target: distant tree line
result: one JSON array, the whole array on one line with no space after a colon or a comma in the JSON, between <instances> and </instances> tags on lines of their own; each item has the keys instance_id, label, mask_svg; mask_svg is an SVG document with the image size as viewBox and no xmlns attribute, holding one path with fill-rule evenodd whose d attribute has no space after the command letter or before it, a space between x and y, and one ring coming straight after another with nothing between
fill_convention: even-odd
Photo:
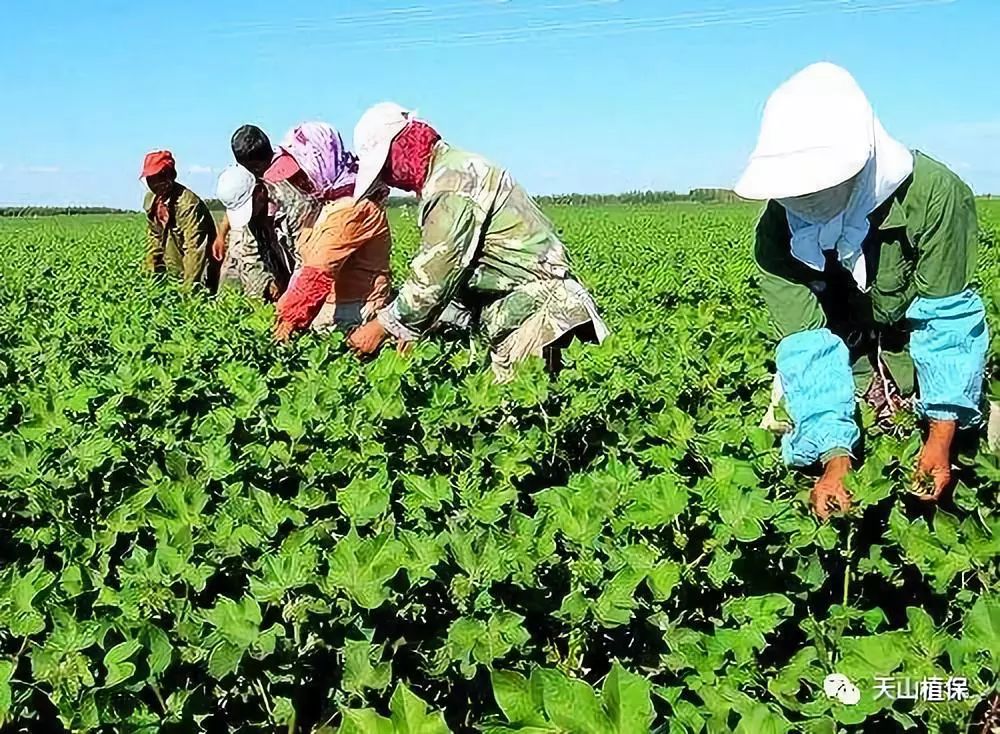
<instances>
[{"instance_id":1,"label":"distant tree line","mask_svg":"<svg viewBox=\"0 0 1000 734\"><path fill-rule=\"evenodd\" d=\"M62 215L97 214L118 214L135 213L131 210L108 207L60 207L38 206L11 206L9 207L0 207L0 217L32 217Z\"/></svg>"},{"instance_id":2,"label":"distant tree line","mask_svg":"<svg viewBox=\"0 0 1000 734\"><path fill-rule=\"evenodd\" d=\"M617 194L582 194L578 193L540 196L536 197L537 202L545 204L574 205L628 204L653 204L673 202L728 203L742 201L735 193L727 189L699 188L684 194L671 191L633 191Z\"/></svg>"}]
</instances>

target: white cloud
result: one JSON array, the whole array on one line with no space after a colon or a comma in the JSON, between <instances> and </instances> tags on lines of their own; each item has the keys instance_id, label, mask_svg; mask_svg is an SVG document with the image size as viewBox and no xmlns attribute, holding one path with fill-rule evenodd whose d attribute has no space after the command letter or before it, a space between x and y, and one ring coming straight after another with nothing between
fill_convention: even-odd
<instances>
[{"instance_id":1,"label":"white cloud","mask_svg":"<svg viewBox=\"0 0 1000 734\"><path fill-rule=\"evenodd\" d=\"M20 169L21 172L31 174L57 174L61 172L61 168L57 166L43 165L30 165L24 166Z\"/></svg>"},{"instance_id":2,"label":"white cloud","mask_svg":"<svg viewBox=\"0 0 1000 734\"><path fill-rule=\"evenodd\" d=\"M194 164L187 167L187 173L194 175L207 175L211 174L215 171L212 167L208 166Z\"/></svg>"}]
</instances>

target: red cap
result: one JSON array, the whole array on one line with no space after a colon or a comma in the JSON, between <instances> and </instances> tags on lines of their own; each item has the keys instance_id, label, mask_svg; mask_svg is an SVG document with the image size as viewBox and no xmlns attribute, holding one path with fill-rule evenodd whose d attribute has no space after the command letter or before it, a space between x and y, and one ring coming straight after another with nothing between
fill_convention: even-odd
<instances>
[{"instance_id":1,"label":"red cap","mask_svg":"<svg viewBox=\"0 0 1000 734\"><path fill-rule=\"evenodd\" d=\"M141 176L141 178L147 178L168 170L176 172L175 159L170 151L156 151L147 154L144 160Z\"/></svg>"},{"instance_id":2,"label":"red cap","mask_svg":"<svg viewBox=\"0 0 1000 734\"><path fill-rule=\"evenodd\" d=\"M290 179L298 173L301 169L297 162L289 153L282 151L274 160L263 176L265 181L276 183Z\"/></svg>"}]
</instances>

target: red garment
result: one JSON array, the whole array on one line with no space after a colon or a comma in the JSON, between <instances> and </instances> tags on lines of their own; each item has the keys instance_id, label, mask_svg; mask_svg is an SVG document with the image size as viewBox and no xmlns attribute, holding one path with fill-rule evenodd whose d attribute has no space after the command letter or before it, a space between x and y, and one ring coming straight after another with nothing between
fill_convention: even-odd
<instances>
[{"instance_id":1,"label":"red garment","mask_svg":"<svg viewBox=\"0 0 1000 734\"><path fill-rule=\"evenodd\" d=\"M352 197L354 189L354 184L352 183L345 186L335 189L327 194L324 198L325 201L334 202L343 198Z\"/></svg>"},{"instance_id":2,"label":"red garment","mask_svg":"<svg viewBox=\"0 0 1000 734\"><path fill-rule=\"evenodd\" d=\"M156 196L150 210L151 216L164 228L169 227L170 211L169 203L166 197Z\"/></svg>"},{"instance_id":3,"label":"red garment","mask_svg":"<svg viewBox=\"0 0 1000 734\"><path fill-rule=\"evenodd\" d=\"M147 178L164 172L169 171L176 175L176 166L174 158L171 151L155 151L146 155L143 165L141 174L141 178Z\"/></svg>"},{"instance_id":4,"label":"red garment","mask_svg":"<svg viewBox=\"0 0 1000 734\"><path fill-rule=\"evenodd\" d=\"M396 137L391 144L388 163L384 181L391 186L406 191L420 193L426 180L427 173L434 146L441 137L435 130L424 122L415 120L409 123Z\"/></svg>"},{"instance_id":5,"label":"red garment","mask_svg":"<svg viewBox=\"0 0 1000 734\"><path fill-rule=\"evenodd\" d=\"M327 268L306 265L298 274L289 288L278 302L277 307L279 320L291 324L296 329L305 329L313 322L327 300L333 286L333 275Z\"/></svg>"}]
</instances>

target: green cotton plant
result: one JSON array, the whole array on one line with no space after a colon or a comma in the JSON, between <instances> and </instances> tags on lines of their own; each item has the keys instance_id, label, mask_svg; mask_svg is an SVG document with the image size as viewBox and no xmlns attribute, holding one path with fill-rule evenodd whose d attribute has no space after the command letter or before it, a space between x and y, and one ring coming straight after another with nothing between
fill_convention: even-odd
<instances>
[{"instance_id":1,"label":"green cotton plant","mask_svg":"<svg viewBox=\"0 0 1000 734\"><path fill-rule=\"evenodd\" d=\"M614 334L601 345L570 344L557 378L545 376L542 360L528 360L507 385L496 384L481 340L463 332L420 342L404 357L391 350L364 362L347 353L343 336L302 334L280 347L272 341L273 308L230 291L213 297L141 271L144 220L131 216L11 219L0 222L0 595L0 726L14 730L97 732L570 732L889 734L899 731L964 732L998 685L998 457L970 438L956 459L955 492L938 507L925 506L907 492L922 435L912 419L882 430L863 412L867 454L850 481L856 504L850 514L819 524L806 505L813 479L782 466L777 436L756 427L769 404L774 343L756 284L749 240L758 211L750 205L652 205L549 208ZM875 700L875 678L884 675L966 678L970 699L939 702ZM992 329L998 331L1000 207L982 207L981 280ZM394 210L394 268L401 275L417 243L415 224ZM863 693L853 706L827 697L823 682L830 673L848 674Z\"/></svg>"},{"instance_id":2,"label":"green cotton plant","mask_svg":"<svg viewBox=\"0 0 1000 734\"><path fill-rule=\"evenodd\" d=\"M389 717L383 717L372 709L344 709L342 713L343 721L336 730L319 730L319 734L378 734L450 734L450 730L439 712L429 712L426 703L411 691L404 684L399 683L392 695L389 705Z\"/></svg>"},{"instance_id":3,"label":"green cotton plant","mask_svg":"<svg viewBox=\"0 0 1000 734\"><path fill-rule=\"evenodd\" d=\"M491 678L493 693L502 714L502 723L488 724L481 729L487 734L558 734L562 732L578 732L582 734L640 734L650 732L653 720L652 687L647 680L624 669L619 663L615 662L598 691L585 682L573 679L556 670L535 667L528 678L516 672L493 671Z\"/></svg>"}]
</instances>

